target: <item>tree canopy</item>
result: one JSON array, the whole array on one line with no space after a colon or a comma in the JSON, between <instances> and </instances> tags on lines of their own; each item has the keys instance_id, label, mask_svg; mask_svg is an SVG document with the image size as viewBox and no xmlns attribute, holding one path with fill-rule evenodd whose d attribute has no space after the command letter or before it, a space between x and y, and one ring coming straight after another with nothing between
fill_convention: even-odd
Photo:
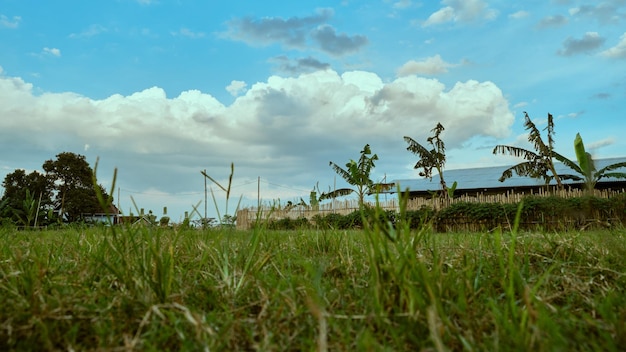
<instances>
[{"instance_id":1,"label":"tree canopy","mask_svg":"<svg viewBox=\"0 0 626 352\"><path fill-rule=\"evenodd\" d=\"M2 183L5 192L0 200L0 217L22 226L44 225L62 219L69 222L73 222L81 220L84 214L100 213L104 211L97 198L94 186L94 171L87 162L84 156L69 152L64 152L57 155L56 159L48 160L43 163L44 173L37 171L27 172L19 168L13 172L6 175ZM108 197L107 193L102 186L97 185L103 197Z\"/></svg>"},{"instance_id":2,"label":"tree canopy","mask_svg":"<svg viewBox=\"0 0 626 352\"><path fill-rule=\"evenodd\" d=\"M48 178L53 182L56 193L53 203L56 211L67 219L67 221L72 222L79 220L83 214L98 213L103 211L98 201L94 185L94 172L86 160L84 156L69 152L64 152L57 155L55 160L48 160L44 162L43 167ZM108 197L107 192L102 186L98 185L103 196Z\"/></svg>"},{"instance_id":3,"label":"tree canopy","mask_svg":"<svg viewBox=\"0 0 626 352\"><path fill-rule=\"evenodd\" d=\"M52 206L53 185L50 179L43 174L36 171L27 174L24 169L16 169L14 172L6 175L2 185L4 189L2 200L5 204L4 216L15 222L27 226L34 225L31 223L25 223L24 220L28 213L35 211L35 215L41 214L42 218L41 221L46 221L47 213ZM32 206L32 200L37 200L34 210Z\"/></svg>"}]
</instances>

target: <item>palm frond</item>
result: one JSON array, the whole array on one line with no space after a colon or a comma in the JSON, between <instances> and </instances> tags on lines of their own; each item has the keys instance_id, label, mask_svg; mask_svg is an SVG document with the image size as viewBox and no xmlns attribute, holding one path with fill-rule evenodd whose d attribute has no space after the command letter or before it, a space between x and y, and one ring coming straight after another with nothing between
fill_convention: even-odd
<instances>
[{"instance_id":1,"label":"palm frond","mask_svg":"<svg viewBox=\"0 0 626 352\"><path fill-rule=\"evenodd\" d=\"M604 173L600 175L598 175L597 180L599 180L602 178L611 178L622 179L626 179L626 173L621 173Z\"/></svg>"},{"instance_id":2,"label":"palm frond","mask_svg":"<svg viewBox=\"0 0 626 352\"><path fill-rule=\"evenodd\" d=\"M605 167L599 170L597 170L596 174L601 175L599 174L604 174L608 171L610 171L622 168L626 168L626 162L621 162L613 164L612 164Z\"/></svg>"},{"instance_id":3,"label":"palm frond","mask_svg":"<svg viewBox=\"0 0 626 352\"><path fill-rule=\"evenodd\" d=\"M396 185L395 183L374 183L368 187L367 195L377 194L386 191L393 189Z\"/></svg>"},{"instance_id":4,"label":"palm frond","mask_svg":"<svg viewBox=\"0 0 626 352\"><path fill-rule=\"evenodd\" d=\"M553 151L552 155L555 159L576 172L582 175L584 175L584 173L581 167L577 164L571 160L558 153Z\"/></svg>"},{"instance_id":5,"label":"palm frond","mask_svg":"<svg viewBox=\"0 0 626 352\"><path fill-rule=\"evenodd\" d=\"M331 161L329 165L331 166L331 168L345 180L350 184L354 184L354 181L350 172L342 168L338 165Z\"/></svg>"},{"instance_id":6,"label":"palm frond","mask_svg":"<svg viewBox=\"0 0 626 352\"><path fill-rule=\"evenodd\" d=\"M578 175L566 174L561 174L557 175L559 176L561 180L565 180L580 181L584 181L585 179L585 178Z\"/></svg>"},{"instance_id":7,"label":"palm frond","mask_svg":"<svg viewBox=\"0 0 626 352\"><path fill-rule=\"evenodd\" d=\"M530 161L535 160L539 158L538 154L526 149L518 147L513 146L501 145L497 145L493 150L493 154L500 154L509 155L522 158L525 160Z\"/></svg>"},{"instance_id":8,"label":"palm frond","mask_svg":"<svg viewBox=\"0 0 626 352\"><path fill-rule=\"evenodd\" d=\"M516 165L504 170L499 180L501 182L511 177L512 177L514 171L518 176L529 176L533 177L537 174L538 165L534 162L524 162Z\"/></svg>"},{"instance_id":9,"label":"palm frond","mask_svg":"<svg viewBox=\"0 0 626 352\"><path fill-rule=\"evenodd\" d=\"M430 155L430 151L410 137L406 136L405 135L404 139L409 145L407 148L407 150L418 156L422 158L426 157Z\"/></svg>"},{"instance_id":10,"label":"palm frond","mask_svg":"<svg viewBox=\"0 0 626 352\"><path fill-rule=\"evenodd\" d=\"M342 189L338 189L327 193L322 193L319 198L320 202L321 201L328 199L333 199L339 197L345 196L355 192L353 189L343 188Z\"/></svg>"}]
</instances>

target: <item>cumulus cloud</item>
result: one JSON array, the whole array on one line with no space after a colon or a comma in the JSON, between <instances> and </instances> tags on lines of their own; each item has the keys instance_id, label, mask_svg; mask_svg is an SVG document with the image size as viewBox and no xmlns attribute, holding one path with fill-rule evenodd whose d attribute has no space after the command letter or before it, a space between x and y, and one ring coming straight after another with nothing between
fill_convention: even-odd
<instances>
[{"instance_id":1,"label":"cumulus cloud","mask_svg":"<svg viewBox=\"0 0 626 352\"><path fill-rule=\"evenodd\" d=\"M570 37L565 40L563 44L563 48L557 51L557 54L564 56L570 56L583 53L589 53L595 50L601 46L605 42L605 38L601 37L597 32L587 32L581 39L577 39Z\"/></svg>"},{"instance_id":2,"label":"cumulus cloud","mask_svg":"<svg viewBox=\"0 0 626 352\"><path fill-rule=\"evenodd\" d=\"M227 91L233 96L237 96L239 95L246 90L248 84L243 81L233 80L226 88Z\"/></svg>"},{"instance_id":3,"label":"cumulus cloud","mask_svg":"<svg viewBox=\"0 0 626 352\"><path fill-rule=\"evenodd\" d=\"M18 27L20 22L21 22L21 17L19 16L14 16L10 19L5 15L0 15L0 26L3 27L7 28L11 28L13 29Z\"/></svg>"},{"instance_id":4,"label":"cumulus cloud","mask_svg":"<svg viewBox=\"0 0 626 352\"><path fill-rule=\"evenodd\" d=\"M537 28L542 29L548 28L551 27L559 27L564 25L568 23L568 19L565 16L561 15L556 15L552 16L548 16L541 19L537 25Z\"/></svg>"},{"instance_id":5,"label":"cumulus cloud","mask_svg":"<svg viewBox=\"0 0 626 352\"><path fill-rule=\"evenodd\" d=\"M618 59L626 59L626 31L625 33L621 35L620 40L617 45L606 50L602 52L601 51L601 55L609 58Z\"/></svg>"},{"instance_id":6,"label":"cumulus cloud","mask_svg":"<svg viewBox=\"0 0 626 352\"><path fill-rule=\"evenodd\" d=\"M443 60L439 54L427 58L422 61L417 61L411 60L406 63L399 68L397 72L397 76L404 76L416 74L427 75L435 75L444 73L448 72L448 68L454 67L459 65L447 63Z\"/></svg>"},{"instance_id":7,"label":"cumulus cloud","mask_svg":"<svg viewBox=\"0 0 626 352\"><path fill-rule=\"evenodd\" d=\"M427 20L423 24L424 27L433 25L437 25L449 22L471 22L483 20L492 20L496 18L499 13L495 10L490 8L486 2L481 0L442 0L441 3L443 7L437 11L431 14Z\"/></svg>"},{"instance_id":8,"label":"cumulus cloud","mask_svg":"<svg viewBox=\"0 0 626 352\"><path fill-rule=\"evenodd\" d=\"M56 48L52 48L44 47L43 50L44 53L50 55L57 57L61 57L61 53L60 49Z\"/></svg>"},{"instance_id":9,"label":"cumulus cloud","mask_svg":"<svg viewBox=\"0 0 626 352\"><path fill-rule=\"evenodd\" d=\"M250 182L254 186L237 188L234 192L256 202L256 181L258 176L305 191L264 192L264 196L299 197L307 193L316 182L321 181L321 187L332 183L333 172L327 167L330 160L340 163L356 157L365 143L369 143L381 159L376 171L391 178L406 178L413 174L405 166L414 162L401 137L408 135L423 141L438 121L446 127L445 142L451 155L468 140L477 136L502 137L509 135L514 118L502 91L492 82L465 81L448 88L439 80L413 76L401 77L387 83L372 72L352 71L341 74L329 69L289 78L274 76L250 86L245 95L238 96L230 105L224 105L210 95L195 90L183 92L175 97L168 97L164 89L153 87L127 96L115 95L98 100L73 93L34 93L39 90L21 78L0 76L0 147L4 150L39 150L40 157L28 156L28 160L44 161L63 151L85 153L91 162L100 157L102 174L115 166L119 168L118 182L122 190L168 189L180 193L202 190L202 180L198 171L208 167L212 177L221 171L226 178L230 163L235 162L235 184ZM13 153L2 154L3 164L18 166L25 160L22 152L11 160ZM188 210L202 197L198 195L185 203ZM244 85L234 81L229 88L236 89ZM172 198L160 206L174 207Z\"/></svg>"}]
</instances>

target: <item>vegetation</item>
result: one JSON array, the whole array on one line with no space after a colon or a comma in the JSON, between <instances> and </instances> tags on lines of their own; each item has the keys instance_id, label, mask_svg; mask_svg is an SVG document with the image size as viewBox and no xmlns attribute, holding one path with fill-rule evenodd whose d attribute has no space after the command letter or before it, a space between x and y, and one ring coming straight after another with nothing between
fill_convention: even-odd
<instances>
[{"instance_id":1,"label":"vegetation","mask_svg":"<svg viewBox=\"0 0 626 352\"><path fill-rule=\"evenodd\" d=\"M60 221L75 222L82 221L83 214L101 213L110 210L101 208L96 195L96 188L102 193L107 194L99 184L94 188L94 171L86 161L84 156L68 152L64 152L57 155L57 159L45 161L43 167L45 174L36 171L26 174L24 170L18 169L6 176L2 184L4 191L1 201L5 204L5 210L0 209L0 217L11 223L26 227L51 224Z\"/></svg>"},{"instance_id":2,"label":"vegetation","mask_svg":"<svg viewBox=\"0 0 626 352\"><path fill-rule=\"evenodd\" d=\"M626 167L626 162L614 163L598 170L595 165L595 162L590 153L586 152L582 138L578 132L574 141L574 148L578 164L568 159L557 153L554 153L555 158L570 168L578 174L574 175L560 175L564 179L568 179L576 181L583 181L586 189L590 191L594 189L597 182L603 178L608 177L619 179L626 179L626 173L622 172L611 172L611 171Z\"/></svg>"},{"instance_id":3,"label":"vegetation","mask_svg":"<svg viewBox=\"0 0 626 352\"><path fill-rule=\"evenodd\" d=\"M437 232L480 231L492 231L498 227L507 229L511 227L517 209L521 209L523 217L518 224L519 229L527 231L578 231L591 228L614 228L626 222L626 193L609 198L601 198L590 196L574 198L562 198L558 196L525 196L521 202L509 204L493 203L458 202L438 210L425 206L418 210L406 210L404 215L395 210L386 210L384 214L386 219L395 225L397 219L403 216L407 219L409 228L414 229L427 225ZM268 221L267 227L276 230L312 229L325 230L350 230L363 228L362 211L355 211L346 215L331 213L313 215L310 221L306 218L292 219L286 218ZM366 213L371 215L372 209L365 206Z\"/></svg>"},{"instance_id":4,"label":"vegetation","mask_svg":"<svg viewBox=\"0 0 626 352\"><path fill-rule=\"evenodd\" d=\"M221 216L218 204L214 193L211 187L211 193L220 224L227 226L233 226L236 220L236 216L233 216L228 213L228 209L231 192L232 181L234 173L234 163L231 163L230 172L227 186L223 186L213 178L206 173L206 171L201 171L201 174L215 184L221 189L225 192L225 203L224 214L225 215ZM202 226L207 227L211 223L210 219L206 219L202 218ZM236 214L241 202L242 196L240 196L235 212Z\"/></svg>"},{"instance_id":5,"label":"vegetation","mask_svg":"<svg viewBox=\"0 0 626 352\"><path fill-rule=\"evenodd\" d=\"M6 210L4 214L0 213L0 216L3 216L14 223L23 226L33 226L35 217L42 223L50 221L48 217L48 211L52 208L53 200L53 185L51 179L36 171L27 174L24 170L18 169L13 172L6 175L2 185L4 189L4 193L2 199L5 202ZM35 216L31 219L27 219L34 214Z\"/></svg>"},{"instance_id":6,"label":"vegetation","mask_svg":"<svg viewBox=\"0 0 626 352\"><path fill-rule=\"evenodd\" d=\"M439 123L430 131L433 132L433 136L427 138L427 143L430 144L432 149L428 149L420 144L410 137L406 136L403 138L409 145L406 149L419 157L421 159L415 164L414 169L421 169L424 171L418 172L420 176L432 179L433 168L436 169L440 179L441 191L442 197L451 196L456 186L456 182L450 192L444 179L443 171L446 161L445 148L445 144L440 135L446 129Z\"/></svg>"},{"instance_id":7,"label":"vegetation","mask_svg":"<svg viewBox=\"0 0 626 352\"><path fill-rule=\"evenodd\" d=\"M346 165L346 169L343 168L331 161L330 165L336 173L342 177L347 183L355 187L354 189L350 188L343 188L334 190L320 195L320 200L330 199L348 195L356 192L358 196L360 206L363 205L365 194L377 194L382 191L390 189L395 185L392 183L376 183L370 178L371 171L375 166L375 162L378 158L377 154L372 154L369 144L366 144L360 153L361 155L358 161L350 160Z\"/></svg>"},{"instance_id":8,"label":"vegetation","mask_svg":"<svg viewBox=\"0 0 626 352\"><path fill-rule=\"evenodd\" d=\"M509 231L434 234L428 225L411 230L406 210L393 219L376 207L363 213L361 231L334 230L274 231L261 226L247 233L223 229L187 230L152 227L76 227L53 231L31 232L0 228L0 297L0 350L406 350L456 350L619 351L626 343L626 262L626 232L623 228L601 231L569 233ZM515 212L523 220L523 212Z\"/></svg>"},{"instance_id":9,"label":"vegetation","mask_svg":"<svg viewBox=\"0 0 626 352\"><path fill-rule=\"evenodd\" d=\"M553 159L555 154L553 146L554 142L553 136L554 130L553 116L548 113L547 125L545 129L547 132L547 144L543 139L540 132L530 118L525 111L525 127L529 132L528 137L528 141L532 143L535 151L528 150L520 147L503 145L497 145L493 150L493 154L506 154L523 158L525 161L509 168L505 170L499 180L501 183L512 176L514 171L518 176L528 176L534 178L543 178L547 186L551 180L555 180L559 189L563 188L561 178L557 173L555 169Z\"/></svg>"}]
</instances>

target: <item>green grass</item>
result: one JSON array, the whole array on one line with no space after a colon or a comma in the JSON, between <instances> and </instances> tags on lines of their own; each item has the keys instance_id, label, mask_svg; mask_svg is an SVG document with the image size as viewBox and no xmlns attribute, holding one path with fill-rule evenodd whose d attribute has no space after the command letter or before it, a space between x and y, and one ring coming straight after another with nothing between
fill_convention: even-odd
<instances>
[{"instance_id":1,"label":"green grass","mask_svg":"<svg viewBox=\"0 0 626 352\"><path fill-rule=\"evenodd\" d=\"M626 344L626 230L561 233L470 233L436 234L426 229L417 231L376 221L357 231L236 231L231 229L177 230L154 228L80 228L39 232L0 230L0 350L295 350L526 351L621 350Z\"/></svg>"}]
</instances>

